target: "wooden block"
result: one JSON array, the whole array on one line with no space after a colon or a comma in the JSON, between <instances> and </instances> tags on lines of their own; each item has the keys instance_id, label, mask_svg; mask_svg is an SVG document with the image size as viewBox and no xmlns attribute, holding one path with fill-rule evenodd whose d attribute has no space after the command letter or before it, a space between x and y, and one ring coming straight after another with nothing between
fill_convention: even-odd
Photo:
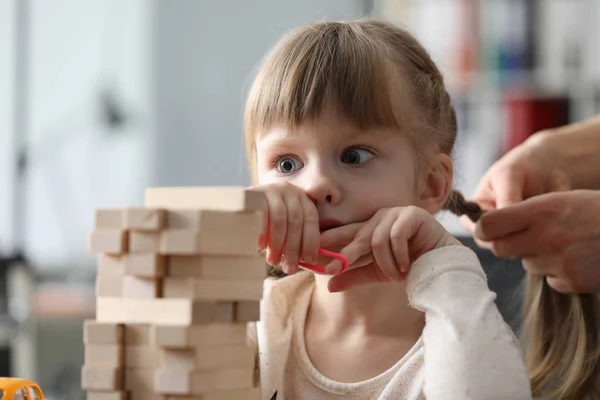
<instances>
[{"instance_id":1,"label":"wooden block","mask_svg":"<svg viewBox=\"0 0 600 400\"><path fill-rule=\"evenodd\" d=\"M95 222L94 226L96 230L124 230L124 217L122 209L97 209L95 212Z\"/></svg>"},{"instance_id":2,"label":"wooden block","mask_svg":"<svg viewBox=\"0 0 600 400\"><path fill-rule=\"evenodd\" d=\"M93 253L122 254L128 252L128 236L127 231L103 229L105 230L96 230L91 233L89 237L88 250Z\"/></svg>"},{"instance_id":3,"label":"wooden block","mask_svg":"<svg viewBox=\"0 0 600 400\"><path fill-rule=\"evenodd\" d=\"M235 345L221 345L199 346L192 349L160 349L160 359L161 367L167 370L176 370L178 369L203 371L215 369L221 369L237 367L247 367L252 369L255 363L255 357L254 350L245 344L239 344Z\"/></svg>"},{"instance_id":4,"label":"wooden block","mask_svg":"<svg viewBox=\"0 0 600 400\"><path fill-rule=\"evenodd\" d=\"M122 344L124 337L124 327L122 324L114 323L99 322L94 320L84 320L84 343L89 344Z\"/></svg>"},{"instance_id":5,"label":"wooden block","mask_svg":"<svg viewBox=\"0 0 600 400\"><path fill-rule=\"evenodd\" d=\"M235 322L235 316L234 312L235 310L235 306L234 302L217 302L215 305L214 318L214 322L227 323L231 323Z\"/></svg>"},{"instance_id":6,"label":"wooden block","mask_svg":"<svg viewBox=\"0 0 600 400\"><path fill-rule=\"evenodd\" d=\"M111 255L103 253L97 255L97 275L112 276L120 276L124 275L125 271L124 264L124 256L120 255Z\"/></svg>"},{"instance_id":7,"label":"wooden block","mask_svg":"<svg viewBox=\"0 0 600 400\"><path fill-rule=\"evenodd\" d=\"M194 277L206 279L225 280L244 280L265 279L267 272L266 264L264 258L256 255L245 257L242 256L238 257L202 255L204 256L169 256L167 261L168 267L168 275L175 277Z\"/></svg>"},{"instance_id":8,"label":"wooden block","mask_svg":"<svg viewBox=\"0 0 600 400\"><path fill-rule=\"evenodd\" d=\"M245 389L223 390L212 392L194 396L167 396L163 399L168 400L261 400L261 388L253 388L251 389Z\"/></svg>"},{"instance_id":9,"label":"wooden block","mask_svg":"<svg viewBox=\"0 0 600 400\"><path fill-rule=\"evenodd\" d=\"M166 396L164 395L152 392L133 391L131 392L130 392L128 400L165 400ZM179 400L181 399L177 399L175 400Z\"/></svg>"},{"instance_id":10,"label":"wooden block","mask_svg":"<svg viewBox=\"0 0 600 400\"><path fill-rule=\"evenodd\" d=\"M146 189L145 196L145 206L150 207L164 208L195 209L203 209L227 211L256 211L263 210L266 206L266 202L263 193L242 187L214 187L207 186L205 187L159 187Z\"/></svg>"},{"instance_id":11,"label":"wooden block","mask_svg":"<svg viewBox=\"0 0 600 400\"><path fill-rule=\"evenodd\" d=\"M131 231L129 234L129 253L158 253L160 249L161 239L161 232L153 232Z\"/></svg>"},{"instance_id":12,"label":"wooden block","mask_svg":"<svg viewBox=\"0 0 600 400\"><path fill-rule=\"evenodd\" d=\"M213 322L217 319L217 304L213 303L187 299L140 299L118 298L98 298L96 304L96 319L101 322L144 324L188 325L193 324Z\"/></svg>"},{"instance_id":13,"label":"wooden block","mask_svg":"<svg viewBox=\"0 0 600 400\"><path fill-rule=\"evenodd\" d=\"M160 253L170 255L198 255L202 254L217 255L225 255L256 256L258 252L257 237L246 235L234 235L209 232L202 232L191 230L166 230L162 232L162 239L160 245Z\"/></svg>"},{"instance_id":14,"label":"wooden block","mask_svg":"<svg viewBox=\"0 0 600 400\"><path fill-rule=\"evenodd\" d=\"M124 276L98 275L96 277L96 297L122 297L124 292L123 290Z\"/></svg>"},{"instance_id":15,"label":"wooden block","mask_svg":"<svg viewBox=\"0 0 600 400\"><path fill-rule=\"evenodd\" d=\"M124 227L129 230L144 231L156 231L164 229L166 218L166 212L164 209L152 208L143 208L139 207L137 208L129 208L124 211Z\"/></svg>"},{"instance_id":16,"label":"wooden block","mask_svg":"<svg viewBox=\"0 0 600 400\"><path fill-rule=\"evenodd\" d=\"M263 291L263 280L251 280L246 281L240 280L236 281L232 280L208 280L193 278L166 277L164 280L163 297L168 298L184 298L210 300L228 300L232 301L241 300L261 300Z\"/></svg>"},{"instance_id":17,"label":"wooden block","mask_svg":"<svg viewBox=\"0 0 600 400\"><path fill-rule=\"evenodd\" d=\"M94 391L118 391L122 390L123 384L123 370L118 368L89 368L85 366L82 369L81 380L82 378L82 389Z\"/></svg>"},{"instance_id":18,"label":"wooden block","mask_svg":"<svg viewBox=\"0 0 600 400\"><path fill-rule=\"evenodd\" d=\"M186 210L176 209L168 210L166 229L182 229L223 233L230 234L241 234L256 237L262 232L263 216L262 212L239 212L219 211L200 209L195 209Z\"/></svg>"},{"instance_id":19,"label":"wooden block","mask_svg":"<svg viewBox=\"0 0 600 400\"><path fill-rule=\"evenodd\" d=\"M154 346L131 346L129 345L125 347L125 367L130 368L144 368L157 367L159 366L158 349Z\"/></svg>"},{"instance_id":20,"label":"wooden block","mask_svg":"<svg viewBox=\"0 0 600 400\"><path fill-rule=\"evenodd\" d=\"M237 322L251 322L260 320L260 301L240 301L234 303L234 315L233 319Z\"/></svg>"},{"instance_id":21,"label":"wooden block","mask_svg":"<svg viewBox=\"0 0 600 400\"><path fill-rule=\"evenodd\" d=\"M170 370L160 369L156 370L154 383L155 391L159 393L188 395L191 394L201 394L221 390L244 389L249 389L253 387L253 383L254 367L238 367L236 368L231 368L207 371L202 371Z\"/></svg>"},{"instance_id":22,"label":"wooden block","mask_svg":"<svg viewBox=\"0 0 600 400\"><path fill-rule=\"evenodd\" d=\"M125 379L124 385L125 389L134 392L155 392L154 383L154 376L156 369L154 368L126 368L125 371Z\"/></svg>"},{"instance_id":23,"label":"wooden block","mask_svg":"<svg viewBox=\"0 0 600 400\"><path fill-rule=\"evenodd\" d=\"M161 281L159 279L149 278L142 278L134 276L127 276L129 275L123 277L123 297L130 298L138 298L145 299L160 298L162 289Z\"/></svg>"},{"instance_id":24,"label":"wooden block","mask_svg":"<svg viewBox=\"0 0 600 400\"><path fill-rule=\"evenodd\" d=\"M124 325L124 343L128 346L149 346L153 343L151 339L152 330L152 326L148 324L132 324L128 323Z\"/></svg>"},{"instance_id":25,"label":"wooden block","mask_svg":"<svg viewBox=\"0 0 600 400\"><path fill-rule=\"evenodd\" d=\"M127 392L120 391L116 392L99 392L87 391L87 400L128 400L128 396Z\"/></svg>"},{"instance_id":26,"label":"wooden block","mask_svg":"<svg viewBox=\"0 0 600 400\"><path fill-rule=\"evenodd\" d=\"M124 270L125 274L149 278L157 278L165 276L166 272L166 257L164 256L153 253L131 253L123 256L124 264Z\"/></svg>"},{"instance_id":27,"label":"wooden block","mask_svg":"<svg viewBox=\"0 0 600 400\"><path fill-rule=\"evenodd\" d=\"M212 323L203 325L185 326L157 325L153 326L152 340L155 345L166 348L186 348L213 345L228 345L245 344L247 340L247 323Z\"/></svg>"},{"instance_id":28,"label":"wooden block","mask_svg":"<svg viewBox=\"0 0 600 400\"><path fill-rule=\"evenodd\" d=\"M84 365L89 368L122 368L124 364L124 346L121 344L87 344L85 348Z\"/></svg>"}]
</instances>

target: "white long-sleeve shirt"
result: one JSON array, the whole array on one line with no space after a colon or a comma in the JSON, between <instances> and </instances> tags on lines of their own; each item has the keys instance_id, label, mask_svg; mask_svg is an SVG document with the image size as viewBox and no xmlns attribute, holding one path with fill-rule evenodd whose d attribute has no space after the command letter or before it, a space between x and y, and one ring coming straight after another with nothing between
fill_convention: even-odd
<instances>
[{"instance_id":1,"label":"white long-sleeve shirt","mask_svg":"<svg viewBox=\"0 0 600 400\"><path fill-rule=\"evenodd\" d=\"M494 304L495 294L489 290L485 275L475 254L467 247L453 246L435 250L425 254L413 263L407 278L406 289L411 306L425 313L426 324L421 336L409 352L387 371L366 381L355 383L336 382L322 375L312 364L307 354L304 338L304 324L314 285L314 276L309 273L301 273L278 280L266 280L260 319L256 330L259 355L260 381L263 400L320 399L342 399L365 400L369 399L442 400L512 400L531 399L530 387L518 342Z\"/></svg>"}]
</instances>

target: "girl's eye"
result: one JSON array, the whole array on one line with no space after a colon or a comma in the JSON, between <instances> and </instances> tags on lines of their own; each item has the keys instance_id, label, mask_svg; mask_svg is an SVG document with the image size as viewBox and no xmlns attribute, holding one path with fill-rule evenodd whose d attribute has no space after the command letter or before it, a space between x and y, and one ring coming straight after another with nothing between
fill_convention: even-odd
<instances>
[{"instance_id":1,"label":"girl's eye","mask_svg":"<svg viewBox=\"0 0 600 400\"><path fill-rule=\"evenodd\" d=\"M278 170L282 173L287 174L294 172L301 167L301 161L294 157L286 156L276 160Z\"/></svg>"},{"instance_id":2,"label":"girl's eye","mask_svg":"<svg viewBox=\"0 0 600 400\"><path fill-rule=\"evenodd\" d=\"M373 153L368 150L360 148L350 148L343 153L341 159L343 163L354 165L358 165L363 163L367 161L372 157L373 157Z\"/></svg>"}]
</instances>

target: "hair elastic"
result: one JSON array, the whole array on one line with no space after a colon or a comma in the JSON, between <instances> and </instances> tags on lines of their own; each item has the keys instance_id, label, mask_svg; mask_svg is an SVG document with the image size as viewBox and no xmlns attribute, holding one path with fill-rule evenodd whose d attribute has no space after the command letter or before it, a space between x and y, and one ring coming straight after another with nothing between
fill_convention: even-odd
<instances>
[{"instance_id":1,"label":"hair elastic","mask_svg":"<svg viewBox=\"0 0 600 400\"><path fill-rule=\"evenodd\" d=\"M342 263L342 269L336 274L340 274L344 272L348 269L348 262L346 258L341 254L330 251L323 249L319 249L319 254L337 259ZM326 274L325 267L302 262L300 261L299 266L316 272Z\"/></svg>"}]
</instances>

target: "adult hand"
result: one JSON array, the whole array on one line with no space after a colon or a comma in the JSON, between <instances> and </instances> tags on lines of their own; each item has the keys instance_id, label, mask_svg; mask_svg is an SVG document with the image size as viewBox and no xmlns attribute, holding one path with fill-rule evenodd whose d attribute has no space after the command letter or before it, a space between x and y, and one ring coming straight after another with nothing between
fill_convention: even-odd
<instances>
[{"instance_id":1,"label":"adult hand","mask_svg":"<svg viewBox=\"0 0 600 400\"><path fill-rule=\"evenodd\" d=\"M480 182L471 200L476 202L485 210L499 209L519 202L525 199L542 194L557 191L568 190L570 186L568 175L565 171L559 151L547 137L550 133L543 132L532 136L520 146L513 149L493 165L484 176ZM472 233L476 225L466 217L461 217L461 224ZM478 242L481 247L490 247L486 243Z\"/></svg>"},{"instance_id":2,"label":"adult hand","mask_svg":"<svg viewBox=\"0 0 600 400\"><path fill-rule=\"evenodd\" d=\"M475 239L488 243L496 256L523 259L524 268L533 275L545 276L549 285L556 290L563 293L583 293L600 292L600 191L586 190L578 190L565 192L546 194L534 197L509 207L491 211L482 216L475 229Z\"/></svg>"}]
</instances>

